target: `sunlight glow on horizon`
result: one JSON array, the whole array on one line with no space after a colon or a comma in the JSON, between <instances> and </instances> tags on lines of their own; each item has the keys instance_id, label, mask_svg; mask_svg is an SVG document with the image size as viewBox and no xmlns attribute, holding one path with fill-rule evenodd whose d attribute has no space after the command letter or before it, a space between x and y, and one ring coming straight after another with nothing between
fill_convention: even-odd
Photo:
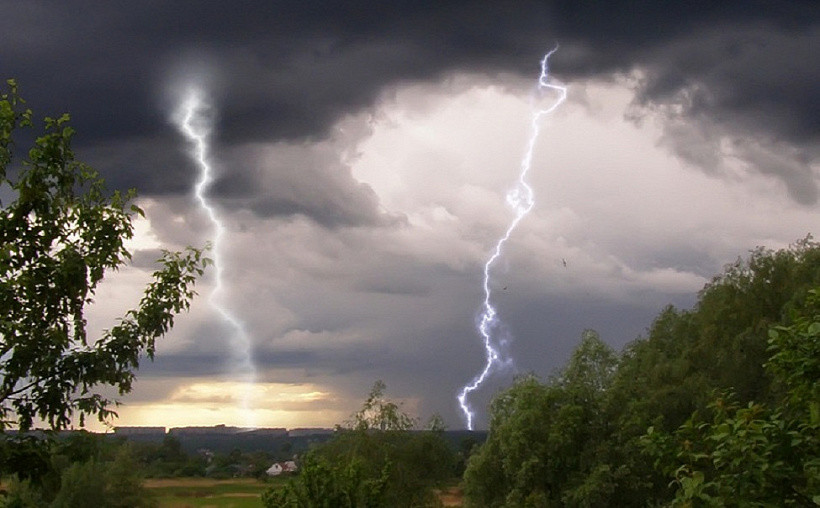
<instances>
[{"instance_id":1,"label":"sunlight glow on horizon","mask_svg":"<svg viewBox=\"0 0 820 508\"><path fill-rule=\"evenodd\" d=\"M167 399L156 402L123 403L116 410L120 417L110 421L105 425L93 419L87 419L86 430L105 433L108 427L129 426L163 426L167 428L177 427L222 425L252 428L245 425L250 415L257 427L291 428L314 427L331 428L349 417L351 412L341 407L338 400L324 388L311 384L255 383L249 386L241 382L196 380L190 383L178 386ZM238 402L249 395L251 409L244 408Z\"/></svg>"}]
</instances>

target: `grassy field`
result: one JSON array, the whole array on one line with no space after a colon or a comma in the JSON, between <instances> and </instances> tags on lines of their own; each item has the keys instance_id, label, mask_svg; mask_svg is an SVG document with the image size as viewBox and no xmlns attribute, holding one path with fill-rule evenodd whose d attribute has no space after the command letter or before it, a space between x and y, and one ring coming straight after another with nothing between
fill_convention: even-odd
<instances>
[{"instance_id":1,"label":"grassy field","mask_svg":"<svg viewBox=\"0 0 820 508\"><path fill-rule=\"evenodd\" d=\"M266 483L251 479L240 479L218 480L203 478L175 478L171 479L147 479L145 485L158 501L160 508L258 508L262 507L260 497L262 492L271 486L280 485L288 480L274 480ZM456 507L462 505L462 495L460 487L455 483L438 493L444 507Z\"/></svg>"},{"instance_id":2,"label":"grassy field","mask_svg":"<svg viewBox=\"0 0 820 508\"><path fill-rule=\"evenodd\" d=\"M204 478L171 478L167 479L146 479L144 485L158 502L159 508L261 508L261 494L270 487L284 484L288 479L275 479L265 482L246 478L219 480ZM444 507L462 507L463 497L460 482L455 481L437 493ZM0 490L4 485L0 479Z\"/></svg>"},{"instance_id":3,"label":"grassy field","mask_svg":"<svg viewBox=\"0 0 820 508\"><path fill-rule=\"evenodd\" d=\"M148 479L145 483L146 487L158 501L160 508L261 508L261 493L273 485L281 484L283 481L262 482L252 479L238 479L218 480L203 478L175 478L171 479Z\"/></svg>"}]
</instances>

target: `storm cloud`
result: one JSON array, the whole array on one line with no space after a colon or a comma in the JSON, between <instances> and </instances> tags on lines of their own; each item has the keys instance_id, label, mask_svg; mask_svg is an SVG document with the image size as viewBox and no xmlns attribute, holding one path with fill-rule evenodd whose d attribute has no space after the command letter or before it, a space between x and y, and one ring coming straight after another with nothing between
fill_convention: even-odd
<instances>
[{"instance_id":1,"label":"storm cloud","mask_svg":"<svg viewBox=\"0 0 820 508\"><path fill-rule=\"evenodd\" d=\"M812 52L820 43L816 6L811 2L691 2L671 6L654 2L622 3L478 2L325 2L309 7L300 2L33 2L2 2L2 73L19 79L24 95L43 113L71 112L89 156L120 170L108 176L114 188L138 184L143 195L184 191L195 175L173 144L166 113L174 96L169 89L188 79L206 80L220 116L214 131L226 146L263 141L321 140L343 115L369 107L385 88L398 83L439 79L447 73L476 71L490 76L505 72L531 76L541 54L558 41L565 47L554 59L553 69L565 82L639 71L636 105L667 112L672 132L710 128L729 138L751 138L759 146L780 142L792 148L798 165L770 164L744 149L739 152L751 169L784 179L798 202L814 203L818 191L809 184L810 164L816 161L820 118L819 66L812 64ZM329 200L304 208L278 200L263 203L249 195L245 205L261 214L302 212L328 225L328 214L338 213L343 222L372 219L372 203L362 196L346 209ZM670 147L707 170L714 170L714 136L704 141L691 136ZM212 190L236 196L237 186L224 184ZM254 175L245 174L246 192L252 194ZM331 169L313 175L333 179L337 174Z\"/></svg>"},{"instance_id":2,"label":"storm cloud","mask_svg":"<svg viewBox=\"0 0 820 508\"><path fill-rule=\"evenodd\" d=\"M112 287L99 291L95 321L103 322L136 298L161 249L205 244L211 227L190 198L198 174L187 144L171 122L181 96L192 83L206 90L213 115L211 160L216 178L206 192L226 223L224 299L249 327L260 384L306 383L328 395L327 404L339 412L381 378L420 413L440 412L453 426L460 422L453 396L484 362L474 326L481 295L480 274L489 249L510 218L503 197L518 167L532 103L530 94L543 52L560 45L550 64L552 75L570 87L569 101L547 120L535 154L532 181L539 202L494 268L500 308L519 367L499 374L475 400L479 408L516 372L552 373L567 358L584 328L595 328L616 348L639 335L665 303L687 306L710 276L757 244L780 248L812 231L816 222L820 144L820 67L814 54L820 45L820 12L813 1L633 2L453 1L338 2L256 1L217 2L0 0L0 75L16 78L36 117L71 112L78 157L101 171L111 188L137 187L147 217L140 226L133 266L108 280ZM176 388L226 375L227 334L206 302L215 282L207 274L197 287L201 296L160 347L156 362L143 364L133 402L165 401Z\"/></svg>"}]
</instances>

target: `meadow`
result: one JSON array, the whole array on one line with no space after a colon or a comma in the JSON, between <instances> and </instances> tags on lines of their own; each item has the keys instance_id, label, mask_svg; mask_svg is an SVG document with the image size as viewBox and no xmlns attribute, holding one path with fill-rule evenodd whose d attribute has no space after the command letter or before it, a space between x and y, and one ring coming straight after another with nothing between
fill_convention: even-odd
<instances>
[{"instance_id":1,"label":"meadow","mask_svg":"<svg viewBox=\"0 0 820 508\"><path fill-rule=\"evenodd\" d=\"M149 479L145 481L145 487L157 501L160 508L262 508L261 493L269 487L283 484L287 479L275 479L264 481L246 478L226 479L222 480L203 478L169 478L165 479ZM444 507L453 507L462 506L462 493L459 485L455 484L442 490L438 495Z\"/></svg>"},{"instance_id":2,"label":"meadow","mask_svg":"<svg viewBox=\"0 0 820 508\"><path fill-rule=\"evenodd\" d=\"M223 479L195 478L168 478L166 479L149 479L145 481L145 487L157 501L159 508L262 508L261 497L262 492L272 486L282 483L287 480L277 480L263 481L247 478Z\"/></svg>"}]
</instances>

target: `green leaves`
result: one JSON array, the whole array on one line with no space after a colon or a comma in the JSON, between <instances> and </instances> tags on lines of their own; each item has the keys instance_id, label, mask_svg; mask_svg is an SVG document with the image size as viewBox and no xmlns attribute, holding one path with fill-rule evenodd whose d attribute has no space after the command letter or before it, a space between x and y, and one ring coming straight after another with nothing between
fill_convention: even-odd
<instances>
[{"instance_id":1,"label":"green leaves","mask_svg":"<svg viewBox=\"0 0 820 508\"><path fill-rule=\"evenodd\" d=\"M456 459L439 430L411 431L416 420L400 411L400 405L385 397L385 383L377 380L363 405L346 427L338 427L333 439L314 448L306 457L297 476L284 488L273 488L263 495L263 505L273 507L285 506L302 507L394 507L437 506L438 500L432 490L452 478Z\"/></svg>"},{"instance_id":2,"label":"green leaves","mask_svg":"<svg viewBox=\"0 0 820 508\"><path fill-rule=\"evenodd\" d=\"M374 385L362 408L354 416L354 420L350 426L354 429L360 431L374 430L385 431L406 431L412 429L416 424L416 420L402 411L399 404L386 398L384 394L386 387L383 381L377 380Z\"/></svg>"},{"instance_id":3,"label":"green leaves","mask_svg":"<svg viewBox=\"0 0 820 508\"><path fill-rule=\"evenodd\" d=\"M611 495L614 469L605 464L600 464L601 443L607 437L606 392L610 385L617 365L617 356L600 338L596 332L587 329L565 369L547 383L541 383L534 375L519 377L511 387L495 397L491 406L490 432L486 443L471 457L465 472L465 486L468 499L474 506L546 506L569 503L580 494L587 500L604 500Z\"/></svg>"},{"instance_id":4,"label":"green leaves","mask_svg":"<svg viewBox=\"0 0 820 508\"><path fill-rule=\"evenodd\" d=\"M593 332L587 332L565 368L545 384L526 376L493 399L489 439L471 458L465 473L466 494L474 506L626 506L810 506L820 487L820 257L820 246L809 237L779 251L755 249L746 261L739 259L702 290L693 310L663 309L644 337L628 345L619 359Z\"/></svg>"},{"instance_id":5,"label":"green leaves","mask_svg":"<svg viewBox=\"0 0 820 508\"><path fill-rule=\"evenodd\" d=\"M651 427L643 439L646 450L656 458L656 466L667 474L672 473L676 505L701 502L716 506L792 506L809 505L820 487L820 424L817 417L820 352L820 300L817 289L811 289L803 305L792 310L791 326L777 325L769 329L769 359L765 367L782 391L781 400L769 406L753 402L739 404L732 393L719 395L709 404L706 413L711 415L711 421L705 421L697 411L674 434L656 433Z\"/></svg>"},{"instance_id":6,"label":"green leaves","mask_svg":"<svg viewBox=\"0 0 820 508\"><path fill-rule=\"evenodd\" d=\"M122 394L130 391L141 354L153 357L156 340L171 329L175 314L188 309L196 280L209 262L200 249L189 249L182 253L166 252L138 307L126 313L116 326L94 340L88 340L84 312L107 270L116 270L131 259L124 242L133 236L132 215L144 213L132 201L135 191L109 193L97 172L74 158L71 142L75 133L68 114L45 119L42 135L37 136L15 178L8 178L6 169L14 154L13 134L16 129L32 126L30 110L22 110L14 81L9 81L9 91L0 95L0 184L10 187L17 197L0 209L0 316L0 429L14 422L25 431L37 417L56 429L69 425L73 414L94 415L102 420L114 414L109 408L113 402L93 392L98 385L113 385Z\"/></svg>"},{"instance_id":7,"label":"green leaves","mask_svg":"<svg viewBox=\"0 0 820 508\"><path fill-rule=\"evenodd\" d=\"M800 505L805 483L802 453L799 448L794 448L795 439L799 434L794 423L783 419L782 414L771 412L759 404L737 405L730 396L718 398L708 407L713 414L711 421L702 421L697 413L672 436L647 433L647 450L657 457L663 469L673 477L672 486L676 489L674 505L684 505L698 501L717 506L745 505L749 506ZM658 442L665 442L666 446L657 446ZM677 468L669 467L677 463Z\"/></svg>"},{"instance_id":8,"label":"green leaves","mask_svg":"<svg viewBox=\"0 0 820 508\"><path fill-rule=\"evenodd\" d=\"M366 476L361 460L355 459L343 465L332 465L326 460L314 454L309 454L302 467L297 481L292 480L283 487L270 489L263 494L262 502L265 507L276 508L282 507L309 508L331 507L336 508L374 508L390 506L386 503L385 494L391 465L386 464L379 475L373 478Z\"/></svg>"}]
</instances>

